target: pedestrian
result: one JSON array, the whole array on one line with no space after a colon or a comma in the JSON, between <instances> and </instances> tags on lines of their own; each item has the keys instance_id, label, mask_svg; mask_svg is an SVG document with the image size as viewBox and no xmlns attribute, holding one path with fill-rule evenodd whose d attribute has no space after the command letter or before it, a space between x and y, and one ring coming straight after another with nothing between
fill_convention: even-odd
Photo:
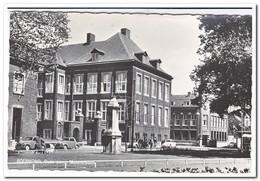
<instances>
[{"instance_id":1,"label":"pedestrian","mask_svg":"<svg viewBox=\"0 0 260 181\"><path fill-rule=\"evenodd\" d=\"M156 147L157 141L156 137L155 136L153 140L154 144L154 147Z\"/></svg>"},{"instance_id":2,"label":"pedestrian","mask_svg":"<svg viewBox=\"0 0 260 181\"><path fill-rule=\"evenodd\" d=\"M154 144L152 137L149 141L150 149L151 150Z\"/></svg>"}]
</instances>

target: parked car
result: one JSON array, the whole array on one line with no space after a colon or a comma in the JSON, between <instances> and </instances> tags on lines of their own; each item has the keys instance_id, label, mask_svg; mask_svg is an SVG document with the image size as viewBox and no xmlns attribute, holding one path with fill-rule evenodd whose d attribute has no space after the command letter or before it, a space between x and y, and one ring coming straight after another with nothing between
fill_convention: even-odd
<instances>
[{"instance_id":1,"label":"parked car","mask_svg":"<svg viewBox=\"0 0 260 181\"><path fill-rule=\"evenodd\" d=\"M20 150L24 149L26 150L35 149L36 147L36 140L38 139L42 139L36 136L33 137L26 137L25 140L21 140L20 142L16 144L16 150ZM45 147L45 146L43 141L41 144L42 149L43 148Z\"/></svg>"},{"instance_id":2,"label":"parked car","mask_svg":"<svg viewBox=\"0 0 260 181\"><path fill-rule=\"evenodd\" d=\"M164 151L164 149L169 149L176 148L176 141L175 143L173 139L169 139L165 140L162 144L161 147Z\"/></svg>"},{"instance_id":3,"label":"parked car","mask_svg":"<svg viewBox=\"0 0 260 181\"><path fill-rule=\"evenodd\" d=\"M62 147L65 149L77 149L79 148L79 144L74 137L65 137L63 140L59 141L58 141L56 145L59 144L60 144L60 147L64 146Z\"/></svg>"},{"instance_id":4,"label":"parked car","mask_svg":"<svg viewBox=\"0 0 260 181\"><path fill-rule=\"evenodd\" d=\"M237 144L235 142L231 142L226 146L229 148L237 148Z\"/></svg>"}]
</instances>

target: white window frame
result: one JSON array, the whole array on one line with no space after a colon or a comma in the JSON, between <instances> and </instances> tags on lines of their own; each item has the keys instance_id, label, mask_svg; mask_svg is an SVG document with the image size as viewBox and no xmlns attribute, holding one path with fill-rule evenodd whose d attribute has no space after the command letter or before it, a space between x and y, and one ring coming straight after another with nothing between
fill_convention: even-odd
<instances>
[{"instance_id":1,"label":"white window frame","mask_svg":"<svg viewBox=\"0 0 260 181\"><path fill-rule=\"evenodd\" d=\"M51 73L46 73L45 76L45 93L53 93L54 85L54 73L53 72ZM50 76L51 80L50 78L51 82L47 82L47 77Z\"/></svg>"},{"instance_id":2,"label":"white window frame","mask_svg":"<svg viewBox=\"0 0 260 181\"><path fill-rule=\"evenodd\" d=\"M144 106L143 114L144 116L144 125L147 125L148 123L149 112L148 114L149 107L148 103L144 103L143 107ZM145 111L145 106L147 108Z\"/></svg>"},{"instance_id":3,"label":"white window frame","mask_svg":"<svg viewBox=\"0 0 260 181\"><path fill-rule=\"evenodd\" d=\"M140 124L140 117L141 107L141 103L138 101L136 101L135 104L135 120L136 124ZM139 109L137 112L137 105L139 105Z\"/></svg>"},{"instance_id":4,"label":"white window frame","mask_svg":"<svg viewBox=\"0 0 260 181\"><path fill-rule=\"evenodd\" d=\"M110 93L111 91L112 86L110 85L112 85L111 80L112 82L112 72L104 72L102 73L101 74L101 93ZM106 90L104 92L104 89L106 86ZM110 80L106 80L109 79L109 77L110 76ZM106 77L104 76L108 76L108 77Z\"/></svg>"},{"instance_id":5,"label":"white window frame","mask_svg":"<svg viewBox=\"0 0 260 181\"><path fill-rule=\"evenodd\" d=\"M125 116L126 106L126 102L124 101L118 101L119 104L118 117L119 122L125 122ZM123 120L122 118L123 115ZM123 108L122 106L123 104Z\"/></svg>"},{"instance_id":6,"label":"white window frame","mask_svg":"<svg viewBox=\"0 0 260 181\"><path fill-rule=\"evenodd\" d=\"M136 75L136 93L141 95L142 93L142 74L137 72ZM140 83L138 80L139 76L140 78Z\"/></svg>"},{"instance_id":7,"label":"white window frame","mask_svg":"<svg viewBox=\"0 0 260 181\"><path fill-rule=\"evenodd\" d=\"M72 115L73 113L72 120L76 121L75 120L76 112L77 111L80 110L82 111L83 105L83 100L73 100L73 110ZM78 107L76 111L76 109L76 104L79 103L81 103L79 104L81 105L79 109Z\"/></svg>"},{"instance_id":8,"label":"white window frame","mask_svg":"<svg viewBox=\"0 0 260 181\"><path fill-rule=\"evenodd\" d=\"M161 81L159 81L158 90L158 99L163 100L163 82ZM160 85L161 85L161 86L160 87ZM161 89L160 90L160 88L161 88Z\"/></svg>"},{"instance_id":9,"label":"white window frame","mask_svg":"<svg viewBox=\"0 0 260 181\"><path fill-rule=\"evenodd\" d=\"M43 129L43 138L46 139L51 139L52 135L52 129ZM47 135L46 132L49 132Z\"/></svg>"},{"instance_id":10,"label":"white window frame","mask_svg":"<svg viewBox=\"0 0 260 181\"><path fill-rule=\"evenodd\" d=\"M87 100L86 103L86 119L89 121L94 121L95 116L96 112L96 108L97 104L95 103L98 101L94 100ZM89 107L89 103L91 103L91 108L95 108L90 110ZM89 114L90 112L91 116L89 118ZM93 104L95 105L92 105Z\"/></svg>"},{"instance_id":11,"label":"white window frame","mask_svg":"<svg viewBox=\"0 0 260 181\"><path fill-rule=\"evenodd\" d=\"M58 73L58 86L57 93L62 94L64 94L65 90L65 75L60 73ZM62 80L61 77L63 78L63 82L59 82Z\"/></svg>"},{"instance_id":12,"label":"white window frame","mask_svg":"<svg viewBox=\"0 0 260 181\"><path fill-rule=\"evenodd\" d=\"M168 102L169 102L170 94L170 85L167 83L165 83L165 92L164 90L165 94L165 101Z\"/></svg>"},{"instance_id":13,"label":"white window frame","mask_svg":"<svg viewBox=\"0 0 260 181\"><path fill-rule=\"evenodd\" d=\"M43 97L43 76L41 73L41 79L39 79L39 74L37 74L37 81L38 79L37 84L37 97Z\"/></svg>"},{"instance_id":14,"label":"white window frame","mask_svg":"<svg viewBox=\"0 0 260 181\"><path fill-rule=\"evenodd\" d=\"M151 106L151 125L154 126L155 124L155 115L156 107L153 103ZM154 109L153 110L153 108L154 108Z\"/></svg>"},{"instance_id":15,"label":"white window frame","mask_svg":"<svg viewBox=\"0 0 260 181\"><path fill-rule=\"evenodd\" d=\"M96 94L97 92L97 87L98 77L97 73L88 73L87 78L87 94ZM95 78L92 78L93 77Z\"/></svg>"},{"instance_id":16,"label":"white window frame","mask_svg":"<svg viewBox=\"0 0 260 181\"><path fill-rule=\"evenodd\" d=\"M164 127L168 127L169 117L169 108L167 107L165 107L164 112ZM166 112L167 112L167 113L166 114Z\"/></svg>"},{"instance_id":17,"label":"white window frame","mask_svg":"<svg viewBox=\"0 0 260 181\"><path fill-rule=\"evenodd\" d=\"M100 110L102 118L102 121L107 121L107 106L110 100L106 99L102 99L104 100L100 100ZM104 110L103 108L103 104L106 104Z\"/></svg>"},{"instance_id":18,"label":"white window frame","mask_svg":"<svg viewBox=\"0 0 260 181\"><path fill-rule=\"evenodd\" d=\"M74 74L73 83L73 93L76 94L83 94L84 78L84 74ZM77 81L76 79L77 77Z\"/></svg>"},{"instance_id":19,"label":"white window frame","mask_svg":"<svg viewBox=\"0 0 260 181\"><path fill-rule=\"evenodd\" d=\"M149 96L150 92L150 77L145 75L144 78L144 94L145 96ZM147 83L146 81L147 79Z\"/></svg>"},{"instance_id":20,"label":"white window frame","mask_svg":"<svg viewBox=\"0 0 260 181\"><path fill-rule=\"evenodd\" d=\"M63 121L64 119L64 101L60 100L57 100L57 120L59 121ZM61 107L62 106L60 110L59 103L61 103Z\"/></svg>"},{"instance_id":21,"label":"white window frame","mask_svg":"<svg viewBox=\"0 0 260 181\"><path fill-rule=\"evenodd\" d=\"M127 71L118 71L120 72L116 72L116 93L126 93L127 91ZM119 74L123 74L123 77L125 74L125 80L118 80L119 77L118 76ZM124 90L123 88L124 86Z\"/></svg>"},{"instance_id":22,"label":"white window frame","mask_svg":"<svg viewBox=\"0 0 260 181\"><path fill-rule=\"evenodd\" d=\"M13 93L15 94L24 95L25 89L25 75L24 73L14 72L13 79ZM18 81L18 77L16 80L16 74L22 75L22 76Z\"/></svg>"},{"instance_id":23,"label":"white window frame","mask_svg":"<svg viewBox=\"0 0 260 181\"><path fill-rule=\"evenodd\" d=\"M71 94L71 75L66 75L65 78L65 94Z\"/></svg>"},{"instance_id":24,"label":"white window frame","mask_svg":"<svg viewBox=\"0 0 260 181\"><path fill-rule=\"evenodd\" d=\"M156 98L157 97L157 80L152 78L152 89L151 89L151 95L153 98ZM155 83L153 84L153 83ZM154 85L154 86L153 86Z\"/></svg>"},{"instance_id":25,"label":"white window frame","mask_svg":"<svg viewBox=\"0 0 260 181\"><path fill-rule=\"evenodd\" d=\"M36 119L37 121L41 121L42 119L42 103L37 103L36 108L36 114L37 112Z\"/></svg>"},{"instance_id":26,"label":"white window frame","mask_svg":"<svg viewBox=\"0 0 260 181\"><path fill-rule=\"evenodd\" d=\"M65 101L64 106L64 119L65 121L69 121L70 117L69 118L70 108L70 101ZM69 109L67 111L66 107L66 103L68 106L67 108Z\"/></svg>"},{"instance_id":27,"label":"white window frame","mask_svg":"<svg viewBox=\"0 0 260 181\"><path fill-rule=\"evenodd\" d=\"M163 107L162 106L158 106L158 126L160 127L162 122L163 116L162 118L163 114ZM160 115L160 113L161 113L161 114Z\"/></svg>"},{"instance_id":28,"label":"white window frame","mask_svg":"<svg viewBox=\"0 0 260 181\"><path fill-rule=\"evenodd\" d=\"M44 100L44 119L47 120L52 120L53 118L53 100ZM47 110L47 103L50 103L50 109ZM46 113L47 112L49 113Z\"/></svg>"}]
</instances>

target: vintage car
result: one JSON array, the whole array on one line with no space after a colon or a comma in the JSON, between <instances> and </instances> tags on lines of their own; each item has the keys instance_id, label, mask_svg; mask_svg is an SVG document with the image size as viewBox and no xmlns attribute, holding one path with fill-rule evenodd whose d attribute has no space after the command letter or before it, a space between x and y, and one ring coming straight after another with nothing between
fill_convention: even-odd
<instances>
[{"instance_id":1,"label":"vintage car","mask_svg":"<svg viewBox=\"0 0 260 181\"><path fill-rule=\"evenodd\" d=\"M166 149L171 149L176 148L176 142L172 139L168 139L166 140L162 143L161 147L163 150Z\"/></svg>"},{"instance_id":2,"label":"vintage car","mask_svg":"<svg viewBox=\"0 0 260 181\"><path fill-rule=\"evenodd\" d=\"M24 140L22 140L16 144L16 150L20 150L24 149L26 150L35 149L36 147L36 139L42 139L36 136L31 136L33 137L26 137L26 139ZM42 146L43 149L44 147L44 141L41 146Z\"/></svg>"}]
</instances>

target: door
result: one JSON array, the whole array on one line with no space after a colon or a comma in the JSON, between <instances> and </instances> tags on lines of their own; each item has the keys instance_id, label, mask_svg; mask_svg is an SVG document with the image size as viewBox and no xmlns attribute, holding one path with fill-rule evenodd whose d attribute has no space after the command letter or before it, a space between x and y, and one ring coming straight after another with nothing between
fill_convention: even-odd
<instances>
[{"instance_id":1,"label":"door","mask_svg":"<svg viewBox=\"0 0 260 181\"><path fill-rule=\"evenodd\" d=\"M207 135L203 135L202 140L202 145L207 145L207 140L208 136Z\"/></svg>"},{"instance_id":2,"label":"door","mask_svg":"<svg viewBox=\"0 0 260 181\"><path fill-rule=\"evenodd\" d=\"M78 143L79 139L79 129L77 128L76 127L73 131L73 136L76 140Z\"/></svg>"},{"instance_id":3,"label":"door","mask_svg":"<svg viewBox=\"0 0 260 181\"><path fill-rule=\"evenodd\" d=\"M20 108L13 108L13 117L12 132L12 137L13 141L14 139L18 141L21 135L20 136L21 128L21 123L22 109Z\"/></svg>"}]
</instances>

